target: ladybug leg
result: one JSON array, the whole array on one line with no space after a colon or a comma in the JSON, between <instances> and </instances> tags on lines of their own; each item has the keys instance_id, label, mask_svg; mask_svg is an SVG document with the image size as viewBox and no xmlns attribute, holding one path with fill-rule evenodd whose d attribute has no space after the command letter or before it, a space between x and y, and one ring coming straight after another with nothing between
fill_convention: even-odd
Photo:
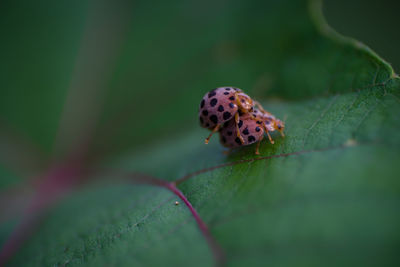
<instances>
[{"instance_id":1,"label":"ladybug leg","mask_svg":"<svg viewBox=\"0 0 400 267\"><path fill-rule=\"evenodd\" d=\"M218 131L221 125L222 124L217 124L216 126L205 140L205 144L208 144L210 139L214 133Z\"/></svg>"},{"instance_id":2,"label":"ladybug leg","mask_svg":"<svg viewBox=\"0 0 400 267\"><path fill-rule=\"evenodd\" d=\"M259 109L259 111L265 115L267 115L269 117L275 118L274 117L270 112L266 111L258 101L254 101L255 106Z\"/></svg>"},{"instance_id":3,"label":"ladybug leg","mask_svg":"<svg viewBox=\"0 0 400 267\"><path fill-rule=\"evenodd\" d=\"M240 140L242 144L244 144L244 140L240 133L240 130L238 125L239 123L239 116L238 111L235 115L235 119L236 129L237 136Z\"/></svg>"},{"instance_id":4,"label":"ladybug leg","mask_svg":"<svg viewBox=\"0 0 400 267\"><path fill-rule=\"evenodd\" d=\"M271 144L274 144L274 140L273 140L268 131L264 132L266 133Z\"/></svg>"},{"instance_id":5,"label":"ladybug leg","mask_svg":"<svg viewBox=\"0 0 400 267\"><path fill-rule=\"evenodd\" d=\"M240 92L236 91L234 94L235 99L236 103L237 107L238 105L238 110L241 110L241 105L238 95Z\"/></svg>"},{"instance_id":6,"label":"ladybug leg","mask_svg":"<svg viewBox=\"0 0 400 267\"><path fill-rule=\"evenodd\" d=\"M255 154L258 155L260 155L259 150L260 144L264 137L265 136L261 136L261 137L257 143Z\"/></svg>"},{"instance_id":7,"label":"ladybug leg","mask_svg":"<svg viewBox=\"0 0 400 267\"><path fill-rule=\"evenodd\" d=\"M267 113L269 112L265 111L261 104L257 101L253 100L253 102L258 109L263 113Z\"/></svg>"},{"instance_id":8,"label":"ladybug leg","mask_svg":"<svg viewBox=\"0 0 400 267\"><path fill-rule=\"evenodd\" d=\"M265 124L265 122L263 122L262 125L264 129L265 134L266 133L271 144L274 144L274 141L270 135L268 130Z\"/></svg>"}]
</instances>

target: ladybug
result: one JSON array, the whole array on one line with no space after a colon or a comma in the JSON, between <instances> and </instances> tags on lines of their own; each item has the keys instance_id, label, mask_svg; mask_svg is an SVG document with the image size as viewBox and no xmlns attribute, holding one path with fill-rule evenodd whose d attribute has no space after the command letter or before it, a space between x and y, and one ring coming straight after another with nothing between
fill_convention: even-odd
<instances>
[{"instance_id":1,"label":"ladybug","mask_svg":"<svg viewBox=\"0 0 400 267\"><path fill-rule=\"evenodd\" d=\"M283 131L285 127L283 122L267 111L263 109L263 107L257 102L256 101L257 108L254 108L252 115L255 119L260 120L264 123L264 128L265 128L270 132L274 131L275 130L279 131L282 137L284 137L285 136ZM272 140L270 137L270 141ZM273 144L273 140L271 143Z\"/></svg>"},{"instance_id":2,"label":"ladybug","mask_svg":"<svg viewBox=\"0 0 400 267\"><path fill-rule=\"evenodd\" d=\"M232 87L219 87L205 94L205 95L201 101L199 111L199 118L201 126L212 131L205 141L207 145L212 135L219 130L224 123L233 119L236 126L236 128L239 121L239 115L245 114L253 111L254 104L252 99L240 89ZM240 131L237 131L237 136L243 145L245 142L244 138L241 136Z\"/></svg>"},{"instance_id":3,"label":"ladybug","mask_svg":"<svg viewBox=\"0 0 400 267\"><path fill-rule=\"evenodd\" d=\"M254 118L249 114L245 114L240 117L237 127L234 120L229 121L219 130L220 136L220 141L223 146L230 148L235 148L244 145L249 145L258 142L256 150L256 154L259 154L259 145L264 136L265 129L264 128L261 121L254 120ZM244 138L244 142L242 142L236 134L239 129L240 133Z\"/></svg>"},{"instance_id":4,"label":"ladybug","mask_svg":"<svg viewBox=\"0 0 400 267\"><path fill-rule=\"evenodd\" d=\"M242 115L239 119L238 128L240 132L244 137L244 141L243 144L237 136L237 128L236 128L233 120L226 122L219 132L220 134L220 141L223 146L230 148L235 148L244 145L250 145L258 141L256 149L255 154L259 155L259 147L260 143L263 139L265 134L267 135L271 144L275 144L273 140L269 133L276 130L280 131L281 135L284 136L283 132L284 128L283 122L277 119L270 113L262 109L262 111L254 108L253 112Z\"/></svg>"}]
</instances>

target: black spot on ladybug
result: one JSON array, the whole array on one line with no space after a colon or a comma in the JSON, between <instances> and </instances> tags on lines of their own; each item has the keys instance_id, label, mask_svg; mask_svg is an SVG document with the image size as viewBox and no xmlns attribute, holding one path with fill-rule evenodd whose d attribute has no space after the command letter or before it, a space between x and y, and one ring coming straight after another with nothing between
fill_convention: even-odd
<instances>
[{"instance_id":1,"label":"black spot on ladybug","mask_svg":"<svg viewBox=\"0 0 400 267\"><path fill-rule=\"evenodd\" d=\"M216 95L216 92L215 91L211 91L208 95L209 99L210 98Z\"/></svg>"},{"instance_id":2,"label":"black spot on ladybug","mask_svg":"<svg viewBox=\"0 0 400 267\"><path fill-rule=\"evenodd\" d=\"M236 136L235 141L236 143L240 145L241 145L241 142L238 136L237 138Z\"/></svg>"},{"instance_id":3,"label":"black spot on ladybug","mask_svg":"<svg viewBox=\"0 0 400 267\"><path fill-rule=\"evenodd\" d=\"M254 142L256 140L254 136L250 135L248 138L248 142L251 143L249 142Z\"/></svg>"},{"instance_id":4,"label":"black spot on ladybug","mask_svg":"<svg viewBox=\"0 0 400 267\"><path fill-rule=\"evenodd\" d=\"M217 103L218 101L216 98L212 98L214 99L211 99L210 104L213 108Z\"/></svg>"},{"instance_id":5,"label":"black spot on ladybug","mask_svg":"<svg viewBox=\"0 0 400 267\"><path fill-rule=\"evenodd\" d=\"M205 104L205 100L203 99L201 102L201 103L200 107L203 108Z\"/></svg>"},{"instance_id":6,"label":"black spot on ladybug","mask_svg":"<svg viewBox=\"0 0 400 267\"><path fill-rule=\"evenodd\" d=\"M233 103L229 103L229 107L232 108L236 107L235 106Z\"/></svg>"},{"instance_id":7,"label":"black spot on ladybug","mask_svg":"<svg viewBox=\"0 0 400 267\"><path fill-rule=\"evenodd\" d=\"M229 121L225 122L223 127L227 127L229 123Z\"/></svg>"},{"instance_id":8,"label":"black spot on ladybug","mask_svg":"<svg viewBox=\"0 0 400 267\"><path fill-rule=\"evenodd\" d=\"M241 102L244 103L246 101L243 99L241 99Z\"/></svg>"},{"instance_id":9,"label":"black spot on ladybug","mask_svg":"<svg viewBox=\"0 0 400 267\"><path fill-rule=\"evenodd\" d=\"M243 124L243 121L241 119L238 124L238 127L241 128Z\"/></svg>"},{"instance_id":10,"label":"black spot on ladybug","mask_svg":"<svg viewBox=\"0 0 400 267\"><path fill-rule=\"evenodd\" d=\"M246 129L241 132L245 135L248 135L249 133L248 128L246 128Z\"/></svg>"},{"instance_id":11,"label":"black spot on ladybug","mask_svg":"<svg viewBox=\"0 0 400 267\"><path fill-rule=\"evenodd\" d=\"M210 126L209 122L208 124L207 122L205 126L208 128Z\"/></svg>"},{"instance_id":12,"label":"black spot on ladybug","mask_svg":"<svg viewBox=\"0 0 400 267\"><path fill-rule=\"evenodd\" d=\"M229 100L233 100L232 101L236 99L234 98L236 97L233 96L229 97Z\"/></svg>"},{"instance_id":13,"label":"black spot on ladybug","mask_svg":"<svg viewBox=\"0 0 400 267\"><path fill-rule=\"evenodd\" d=\"M231 131L227 131L227 135L230 136L232 136L233 132Z\"/></svg>"},{"instance_id":14,"label":"black spot on ladybug","mask_svg":"<svg viewBox=\"0 0 400 267\"><path fill-rule=\"evenodd\" d=\"M211 121L216 124L218 123L218 119L216 115L211 115L210 118Z\"/></svg>"},{"instance_id":15,"label":"black spot on ladybug","mask_svg":"<svg viewBox=\"0 0 400 267\"><path fill-rule=\"evenodd\" d=\"M262 124L262 122L260 121L255 122L258 124Z\"/></svg>"},{"instance_id":16,"label":"black spot on ladybug","mask_svg":"<svg viewBox=\"0 0 400 267\"><path fill-rule=\"evenodd\" d=\"M222 94L226 95L229 95L229 92L225 92Z\"/></svg>"},{"instance_id":17,"label":"black spot on ladybug","mask_svg":"<svg viewBox=\"0 0 400 267\"><path fill-rule=\"evenodd\" d=\"M219 105L218 110L219 112L223 112L224 111L224 107L221 105Z\"/></svg>"},{"instance_id":18,"label":"black spot on ladybug","mask_svg":"<svg viewBox=\"0 0 400 267\"><path fill-rule=\"evenodd\" d=\"M203 124L204 122L203 118L202 117L198 118L200 119L200 123Z\"/></svg>"},{"instance_id":19,"label":"black spot on ladybug","mask_svg":"<svg viewBox=\"0 0 400 267\"><path fill-rule=\"evenodd\" d=\"M230 91L232 89L230 88L225 88L225 90Z\"/></svg>"},{"instance_id":20,"label":"black spot on ladybug","mask_svg":"<svg viewBox=\"0 0 400 267\"><path fill-rule=\"evenodd\" d=\"M202 113L205 117L206 116L208 115L208 111L207 110L203 110Z\"/></svg>"},{"instance_id":21,"label":"black spot on ladybug","mask_svg":"<svg viewBox=\"0 0 400 267\"><path fill-rule=\"evenodd\" d=\"M226 143L226 139L223 135L222 137L222 142L225 143Z\"/></svg>"},{"instance_id":22,"label":"black spot on ladybug","mask_svg":"<svg viewBox=\"0 0 400 267\"><path fill-rule=\"evenodd\" d=\"M224 112L223 115L223 119L226 120L230 118L232 116L230 112Z\"/></svg>"},{"instance_id":23,"label":"black spot on ladybug","mask_svg":"<svg viewBox=\"0 0 400 267\"><path fill-rule=\"evenodd\" d=\"M255 129L256 132L260 132L261 128L260 130L260 127L257 126Z\"/></svg>"}]
</instances>

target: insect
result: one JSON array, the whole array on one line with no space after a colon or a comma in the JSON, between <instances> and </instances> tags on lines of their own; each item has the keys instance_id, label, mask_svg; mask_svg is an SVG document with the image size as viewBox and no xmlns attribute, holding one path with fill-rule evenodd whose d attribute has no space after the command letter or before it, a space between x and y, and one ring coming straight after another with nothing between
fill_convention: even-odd
<instances>
[{"instance_id":1,"label":"insect","mask_svg":"<svg viewBox=\"0 0 400 267\"><path fill-rule=\"evenodd\" d=\"M267 133L275 130L279 131L282 137L284 137L285 136L283 131L284 131L285 126L283 122L267 111L263 109L263 108L257 101L257 108L254 109L252 113L254 119L262 121L264 128L264 129L268 129ZM268 134L270 140L272 144L274 143Z\"/></svg>"},{"instance_id":2,"label":"insect","mask_svg":"<svg viewBox=\"0 0 400 267\"><path fill-rule=\"evenodd\" d=\"M284 123L277 119L270 113L263 110L254 109L252 113L248 113L241 116L239 120L238 127L236 127L233 120L226 122L219 132L220 134L220 141L222 145L231 149L234 148L245 145L249 145L258 142L256 149L255 154L259 155L259 148L260 144L264 137L265 133L272 145L274 142L269 132L272 132L276 130L280 131L283 137ZM237 137L237 133L238 129L244 137L244 142L242 143L240 139Z\"/></svg>"},{"instance_id":3,"label":"insect","mask_svg":"<svg viewBox=\"0 0 400 267\"><path fill-rule=\"evenodd\" d=\"M264 134L264 130L261 121L257 121L252 118L250 114L244 114L240 118L236 128L236 122L232 120L227 122L219 132L220 134L220 141L222 145L229 148L233 148L238 147L244 145L249 145L259 141L256 150L256 154L258 154L258 149L260 141L263 139ZM238 130L244 137L244 142L241 142L238 136Z\"/></svg>"},{"instance_id":4,"label":"insect","mask_svg":"<svg viewBox=\"0 0 400 267\"><path fill-rule=\"evenodd\" d=\"M235 127L238 129L239 115L248 113L253 111L254 104L252 99L240 89L232 87L219 87L207 93L201 101L199 111L199 119L202 127L207 128L211 131L210 135L204 140L207 145L212 135L219 130L224 123L234 118ZM236 133L241 143L244 144L245 140L237 129Z\"/></svg>"}]
</instances>

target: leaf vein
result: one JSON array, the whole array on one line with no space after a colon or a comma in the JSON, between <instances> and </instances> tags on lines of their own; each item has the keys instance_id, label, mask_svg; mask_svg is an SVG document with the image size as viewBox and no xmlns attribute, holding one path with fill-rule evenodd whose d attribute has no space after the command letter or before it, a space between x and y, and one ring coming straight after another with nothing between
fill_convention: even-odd
<instances>
[{"instance_id":1,"label":"leaf vein","mask_svg":"<svg viewBox=\"0 0 400 267\"><path fill-rule=\"evenodd\" d=\"M336 101L339 95L335 95L328 105L323 111L320 115L313 123L307 131L303 140L303 148L304 148L306 143L308 139L308 137L311 131L324 117L332 106Z\"/></svg>"}]
</instances>

